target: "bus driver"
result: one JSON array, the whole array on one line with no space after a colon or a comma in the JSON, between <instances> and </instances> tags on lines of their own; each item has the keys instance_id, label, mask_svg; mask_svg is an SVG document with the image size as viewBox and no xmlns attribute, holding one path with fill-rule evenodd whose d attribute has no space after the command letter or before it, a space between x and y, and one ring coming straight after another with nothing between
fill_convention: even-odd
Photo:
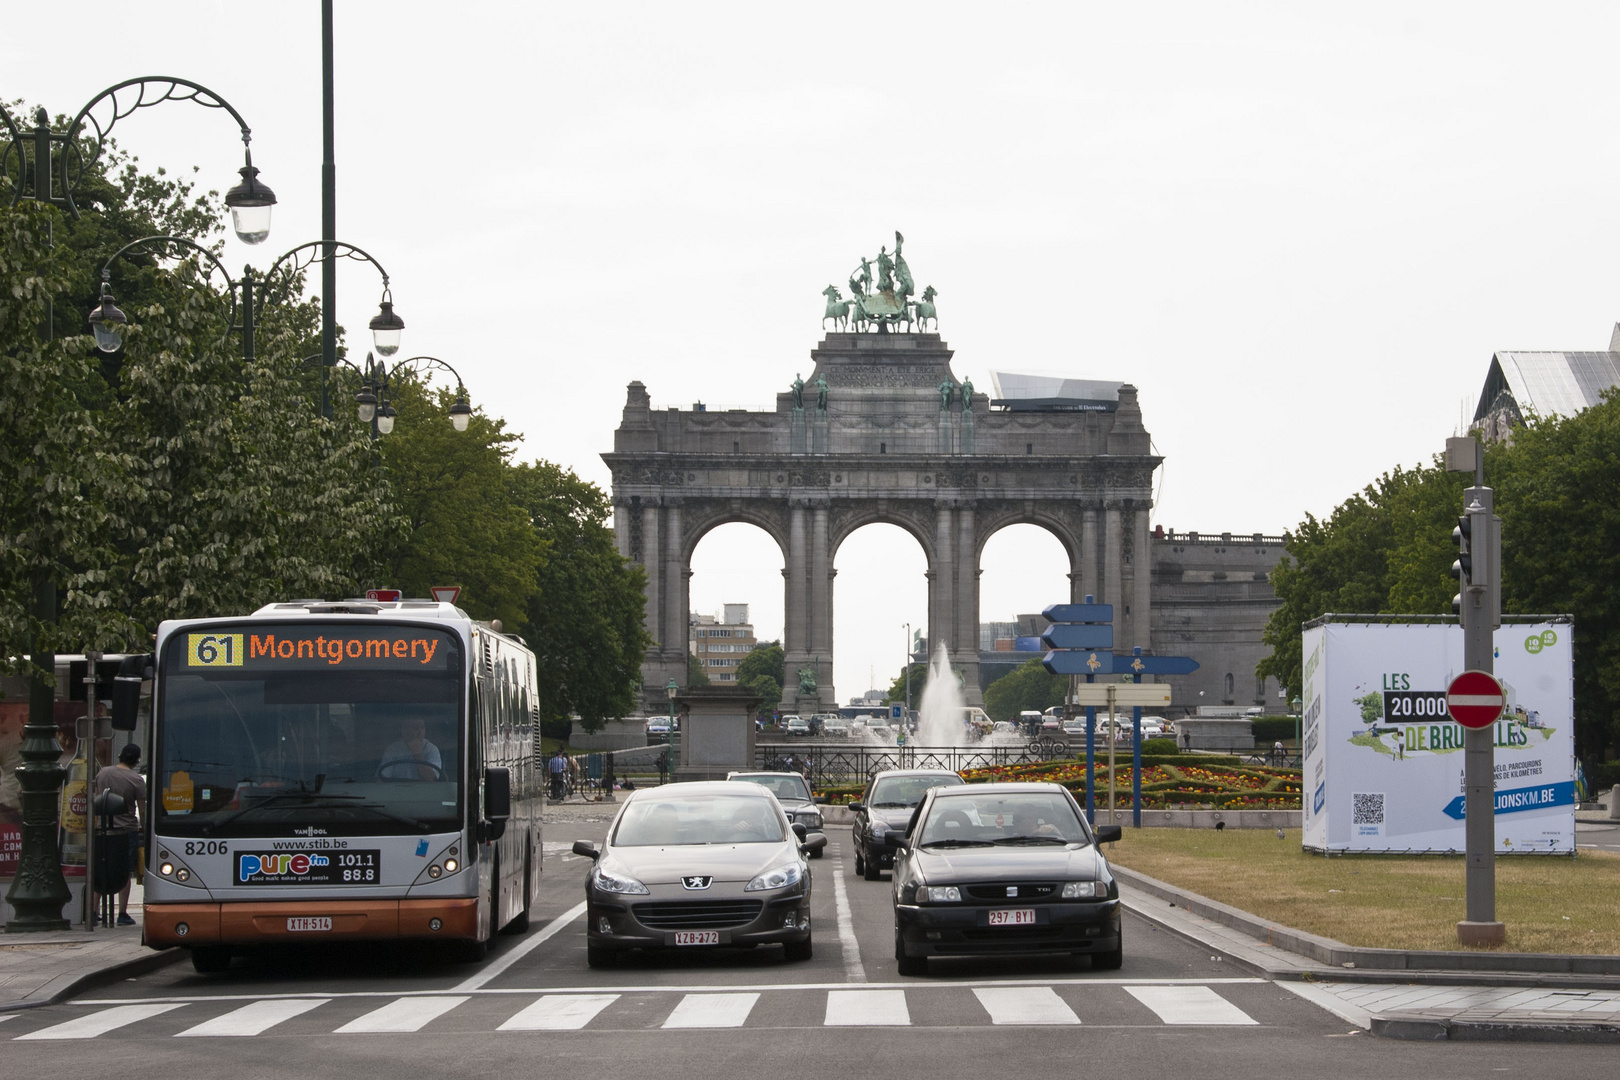
<instances>
[{"instance_id":1,"label":"bus driver","mask_svg":"<svg viewBox=\"0 0 1620 1080\"><path fill-rule=\"evenodd\" d=\"M440 750L425 737L425 720L420 717L407 717L401 724L401 737L384 749L379 775L386 779L418 779L426 781L441 779L444 775Z\"/></svg>"}]
</instances>

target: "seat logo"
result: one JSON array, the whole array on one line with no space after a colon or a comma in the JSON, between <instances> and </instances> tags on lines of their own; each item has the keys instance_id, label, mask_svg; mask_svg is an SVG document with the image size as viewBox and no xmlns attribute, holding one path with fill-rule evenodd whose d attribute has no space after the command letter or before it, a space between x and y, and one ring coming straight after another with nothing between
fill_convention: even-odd
<instances>
[{"instance_id":1,"label":"seat logo","mask_svg":"<svg viewBox=\"0 0 1620 1080\"><path fill-rule=\"evenodd\" d=\"M712 883L712 876L696 875L691 876L683 876L682 883L685 888L689 890L701 890L709 888Z\"/></svg>"},{"instance_id":2,"label":"seat logo","mask_svg":"<svg viewBox=\"0 0 1620 1080\"><path fill-rule=\"evenodd\" d=\"M1017 886L1007 886L1005 894L1008 898L1016 898L1019 894L1019 890Z\"/></svg>"}]
</instances>

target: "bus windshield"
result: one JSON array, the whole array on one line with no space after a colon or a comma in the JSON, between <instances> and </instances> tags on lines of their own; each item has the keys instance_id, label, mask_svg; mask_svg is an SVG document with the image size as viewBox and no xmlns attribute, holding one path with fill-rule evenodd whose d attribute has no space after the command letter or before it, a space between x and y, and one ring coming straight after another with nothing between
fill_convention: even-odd
<instances>
[{"instance_id":1,"label":"bus windshield","mask_svg":"<svg viewBox=\"0 0 1620 1080\"><path fill-rule=\"evenodd\" d=\"M179 631L165 641L155 718L154 785L160 788L155 825L159 834L191 837L383 835L454 831L462 822L464 663L456 635L430 626L342 623L211 626L204 632Z\"/></svg>"}]
</instances>

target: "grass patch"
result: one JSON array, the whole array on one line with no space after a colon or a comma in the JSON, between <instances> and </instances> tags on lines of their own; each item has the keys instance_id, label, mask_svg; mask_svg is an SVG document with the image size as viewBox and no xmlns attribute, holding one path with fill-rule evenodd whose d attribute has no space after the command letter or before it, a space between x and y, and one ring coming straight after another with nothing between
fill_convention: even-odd
<instances>
[{"instance_id":1,"label":"grass patch","mask_svg":"<svg viewBox=\"0 0 1620 1080\"><path fill-rule=\"evenodd\" d=\"M1465 917L1465 868L1462 856L1312 855L1302 851L1300 829L1287 830L1280 841L1274 830L1127 829L1123 840L1106 853L1111 862L1284 925L1360 947L1461 951L1454 925ZM1499 857L1496 863L1496 916L1507 925L1506 951L1566 954L1620 954L1620 926L1615 889L1620 854L1583 851L1578 858L1538 856Z\"/></svg>"}]
</instances>

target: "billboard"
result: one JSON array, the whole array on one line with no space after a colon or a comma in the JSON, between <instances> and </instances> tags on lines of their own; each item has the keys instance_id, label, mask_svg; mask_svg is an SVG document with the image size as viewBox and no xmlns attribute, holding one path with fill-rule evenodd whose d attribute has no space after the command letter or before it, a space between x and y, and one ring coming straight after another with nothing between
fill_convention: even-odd
<instances>
[{"instance_id":1,"label":"billboard","mask_svg":"<svg viewBox=\"0 0 1620 1080\"><path fill-rule=\"evenodd\" d=\"M1455 623L1324 622L1307 627L1303 637L1304 847L1317 852L1461 852L1465 850L1464 729L1446 713L1446 687L1463 669L1463 630ZM1496 851L1571 854L1575 851L1572 626L1566 619L1530 622L1505 622L1494 634L1494 673L1504 687L1508 706L1494 728Z\"/></svg>"}]
</instances>

